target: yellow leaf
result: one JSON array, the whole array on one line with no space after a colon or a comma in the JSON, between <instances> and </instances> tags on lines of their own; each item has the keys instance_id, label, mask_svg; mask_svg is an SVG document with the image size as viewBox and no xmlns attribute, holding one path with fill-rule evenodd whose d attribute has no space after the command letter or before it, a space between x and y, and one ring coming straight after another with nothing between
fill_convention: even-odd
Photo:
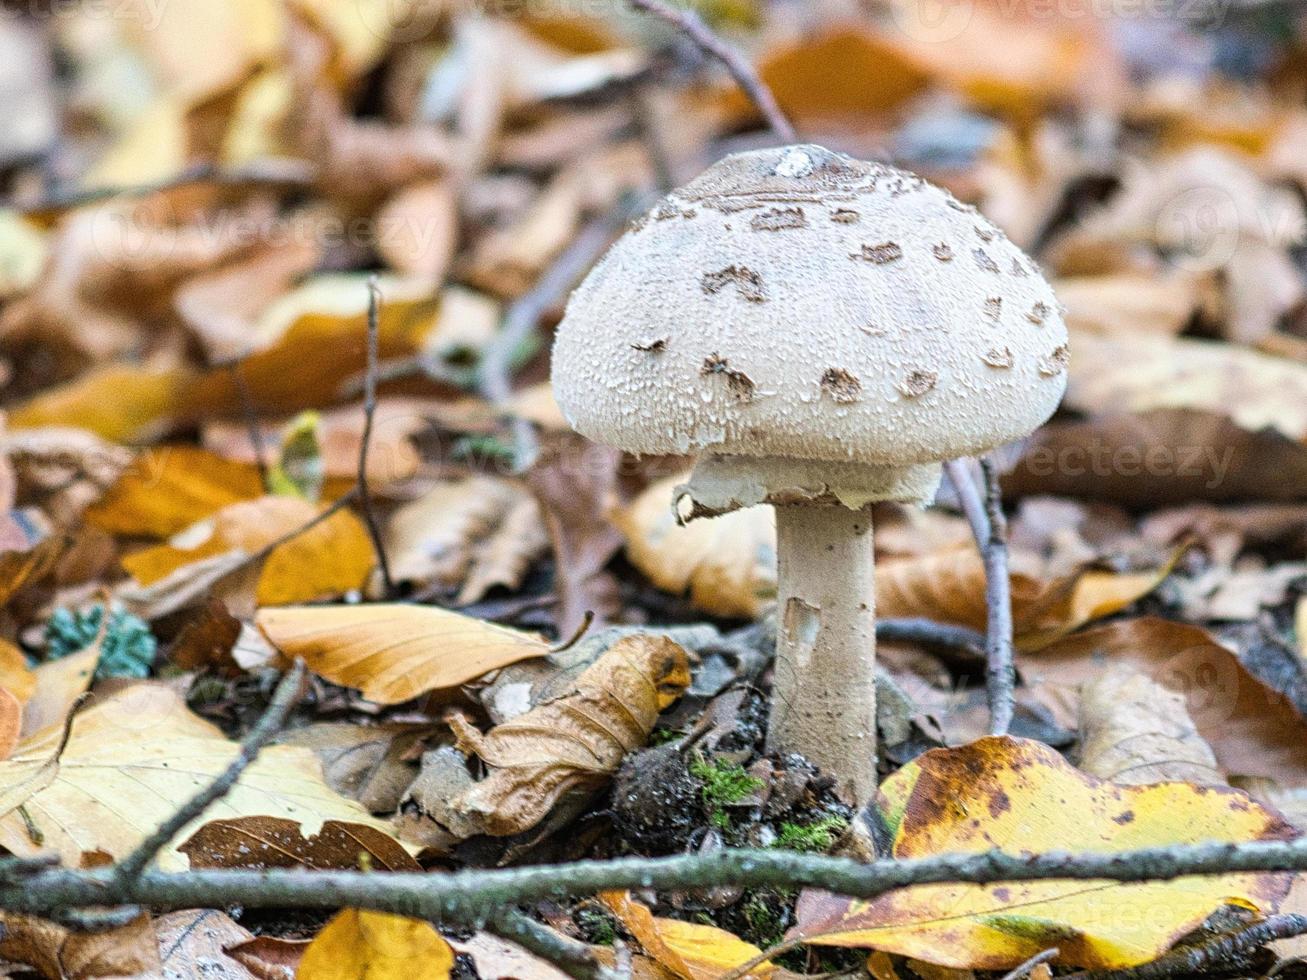
<instances>
[{"instance_id":1,"label":"yellow leaf","mask_svg":"<svg viewBox=\"0 0 1307 980\"><path fill-rule=\"evenodd\" d=\"M606 906L638 941L649 956L684 980L715 980L751 961L762 952L759 948L740 939L730 932L711 926L653 916L648 908L624 892L606 892L600 896ZM766 977L774 971L769 961L751 969L745 976Z\"/></svg>"},{"instance_id":2,"label":"yellow leaf","mask_svg":"<svg viewBox=\"0 0 1307 980\"><path fill-rule=\"evenodd\" d=\"M996 847L1011 852L1062 851L1108 853L1153 846L1294 838L1298 835L1287 823L1237 790L1180 783L1120 787L1072 768L1057 752L1035 741L991 736L961 748L931 750L884 781L877 803L893 843L892 856L905 859L947 853L979 853ZM1261 911L1272 911L1289 886L1289 877L1275 874L1231 874L1135 884L1100 880L924 885L893 892L870 901L852 900L809 889L799 899L795 936L808 943L880 949L952 968L1006 969L1053 945L1062 949L1056 963L1104 970L1132 966L1154 959L1220 907L1231 903Z\"/></svg>"},{"instance_id":3,"label":"yellow leaf","mask_svg":"<svg viewBox=\"0 0 1307 980\"><path fill-rule=\"evenodd\" d=\"M258 579L257 600L262 605L279 605L334 597L363 586L375 560L371 542L359 519L344 509L276 547L265 560ZM322 509L302 499L286 497L263 497L228 505L208 519L190 527L167 544L152 547L123 558L122 565L143 587L160 581L184 567L234 550L254 555L283 536L308 524Z\"/></svg>"},{"instance_id":4,"label":"yellow leaf","mask_svg":"<svg viewBox=\"0 0 1307 980\"><path fill-rule=\"evenodd\" d=\"M5 688L0 685L0 760L7 758L17 744L19 740L23 707L19 700Z\"/></svg>"},{"instance_id":5,"label":"yellow leaf","mask_svg":"<svg viewBox=\"0 0 1307 980\"><path fill-rule=\"evenodd\" d=\"M84 853L100 851L122 858L174 812L177 806L222 773L240 751L237 743L227 740L217 728L189 711L178 694L156 683L134 684L97 702L74 717L66 746L58 753L64 726L56 724L24 739L10 758L0 765L0 846L22 857L53 849L67 865L78 866ZM271 746L246 770L233 790L174 838L173 846L184 842L207 819L270 816L295 821L306 835L317 833L325 821L338 820L388 833L388 828L355 803L335 794L322 779L320 764L310 750L291 746ZM171 846L158 857L160 868L184 871L187 859Z\"/></svg>"},{"instance_id":6,"label":"yellow leaf","mask_svg":"<svg viewBox=\"0 0 1307 980\"><path fill-rule=\"evenodd\" d=\"M19 648L7 640L0 638L0 687L4 687L21 703L26 702L31 695L36 685L36 676L27 663L27 659Z\"/></svg>"},{"instance_id":7,"label":"yellow leaf","mask_svg":"<svg viewBox=\"0 0 1307 980\"><path fill-rule=\"evenodd\" d=\"M738 510L716 518L700 519L678 526L672 507L672 490L684 477L675 476L654 483L628 505L612 514L613 522L625 534L628 559L659 588L677 595L688 593L695 607L722 617L756 618L765 603L776 596L775 518L772 507L756 507Z\"/></svg>"},{"instance_id":8,"label":"yellow leaf","mask_svg":"<svg viewBox=\"0 0 1307 980\"><path fill-rule=\"evenodd\" d=\"M548 646L537 637L443 609L429 606L378 603L352 606L260 609L255 622L271 642L288 656L302 658L309 669L332 682L360 689L367 699L384 704L399 703L431 690L455 687L509 664L548 653Z\"/></svg>"},{"instance_id":9,"label":"yellow leaf","mask_svg":"<svg viewBox=\"0 0 1307 980\"><path fill-rule=\"evenodd\" d=\"M396 915L366 910L346 909L331 919L305 950L296 972L297 980L426 980L447 980L454 965L454 954L449 945L429 923Z\"/></svg>"},{"instance_id":10,"label":"yellow leaf","mask_svg":"<svg viewBox=\"0 0 1307 980\"><path fill-rule=\"evenodd\" d=\"M17 429L51 426L68 426L85 429L112 441L133 442L147 439L178 411L184 389L191 379L190 371L178 368L150 368L121 363L94 369L67 384L48 389L13 408L8 417L10 428Z\"/></svg>"},{"instance_id":11,"label":"yellow leaf","mask_svg":"<svg viewBox=\"0 0 1307 980\"><path fill-rule=\"evenodd\" d=\"M145 449L103 497L84 512L87 522L111 533L141 537L167 538L218 511L229 504L262 496L263 488L256 466L225 459L205 450L185 445L176 445Z\"/></svg>"}]
</instances>

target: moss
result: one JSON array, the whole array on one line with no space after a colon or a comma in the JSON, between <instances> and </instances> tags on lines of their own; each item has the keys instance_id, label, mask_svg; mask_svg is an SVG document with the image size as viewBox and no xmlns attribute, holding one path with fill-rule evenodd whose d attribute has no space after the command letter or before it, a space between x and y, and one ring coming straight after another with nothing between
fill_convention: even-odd
<instances>
[{"instance_id":1,"label":"moss","mask_svg":"<svg viewBox=\"0 0 1307 980\"><path fill-rule=\"evenodd\" d=\"M95 673L97 679L116 677L147 678L157 650L157 642L146 623L138 617L122 609L111 611ZM47 659L55 660L86 649L98 636L105 611L103 605L97 604L83 611L75 612L65 607L57 608L47 623L45 634Z\"/></svg>"},{"instance_id":2,"label":"moss","mask_svg":"<svg viewBox=\"0 0 1307 980\"><path fill-rule=\"evenodd\" d=\"M786 917L784 913L783 896L777 892L757 891L751 893L742 904L741 910L748 927L748 939L760 948L767 949L778 944L783 940L786 930Z\"/></svg>"},{"instance_id":3,"label":"moss","mask_svg":"<svg viewBox=\"0 0 1307 980\"><path fill-rule=\"evenodd\" d=\"M589 903L576 910L574 918L586 941L593 945L612 946L618 937L614 919L608 912L595 904Z\"/></svg>"},{"instance_id":4,"label":"moss","mask_svg":"<svg viewBox=\"0 0 1307 980\"><path fill-rule=\"evenodd\" d=\"M726 830L731 826L731 817L725 808L741 801L762 787L762 781L751 775L741 765L697 756L689 764L689 772L701 782L700 799L711 824L719 829Z\"/></svg>"},{"instance_id":5,"label":"moss","mask_svg":"<svg viewBox=\"0 0 1307 980\"><path fill-rule=\"evenodd\" d=\"M804 824L789 822L782 823L777 837L772 846L779 849L813 853L826 852L832 847L838 837L848 825L847 819L836 815L829 815L814 822Z\"/></svg>"}]
</instances>

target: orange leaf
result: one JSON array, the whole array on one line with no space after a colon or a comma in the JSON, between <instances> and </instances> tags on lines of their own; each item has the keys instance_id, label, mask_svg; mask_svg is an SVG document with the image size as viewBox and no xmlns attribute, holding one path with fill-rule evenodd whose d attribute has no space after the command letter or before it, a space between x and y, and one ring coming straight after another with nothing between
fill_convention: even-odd
<instances>
[{"instance_id":1,"label":"orange leaf","mask_svg":"<svg viewBox=\"0 0 1307 980\"><path fill-rule=\"evenodd\" d=\"M297 980L356 980L365 976L371 980L447 980L454 965L454 955L449 945L429 923L396 915L365 910L347 909L332 918L305 950L296 972Z\"/></svg>"},{"instance_id":2,"label":"orange leaf","mask_svg":"<svg viewBox=\"0 0 1307 980\"><path fill-rule=\"evenodd\" d=\"M100 500L85 511L86 522L115 534L166 538L215 513L228 504L261 496L263 488L256 466L224 459L205 450L183 445L146 449Z\"/></svg>"},{"instance_id":3,"label":"orange leaf","mask_svg":"<svg viewBox=\"0 0 1307 980\"><path fill-rule=\"evenodd\" d=\"M715 927L653 916L649 909L624 892L607 892L600 895L602 901L640 943L646 953L684 980L714 980L739 968L762 953L759 948L740 939L731 933ZM774 968L768 961L754 968L746 976L765 977L771 975Z\"/></svg>"},{"instance_id":4,"label":"orange leaf","mask_svg":"<svg viewBox=\"0 0 1307 980\"><path fill-rule=\"evenodd\" d=\"M0 760L7 759L20 739L22 706L16 697L5 688L0 686Z\"/></svg>"},{"instance_id":5,"label":"orange leaf","mask_svg":"<svg viewBox=\"0 0 1307 980\"><path fill-rule=\"evenodd\" d=\"M394 604L371 604L354 606L262 609L255 620L269 640L288 656L303 658L309 669L335 683L360 689L367 699L384 704L400 703L428 691L455 687L509 664L546 654L549 648L541 639L450 611L428 606Z\"/></svg>"},{"instance_id":6,"label":"orange leaf","mask_svg":"<svg viewBox=\"0 0 1307 980\"><path fill-rule=\"evenodd\" d=\"M97 368L67 384L49 389L14 408L9 416L10 427L16 429L50 426L70 426L87 429L107 439L120 442L142 441L158 431L178 411L183 390L190 381L190 372L179 368L149 368L123 363Z\"/></svg>"}]
</instances>

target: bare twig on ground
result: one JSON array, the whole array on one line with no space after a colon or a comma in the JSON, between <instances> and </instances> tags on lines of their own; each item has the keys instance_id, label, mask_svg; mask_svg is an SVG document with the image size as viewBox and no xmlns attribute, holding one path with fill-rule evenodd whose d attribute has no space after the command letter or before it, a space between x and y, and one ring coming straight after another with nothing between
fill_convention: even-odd
<instances>
[{"instance_id":1,"label":"bare twig on ground","mask_svg":"<svg viewBox=\"0 0 1307 980\"><path fill-rule=\"evenodd\" d=\"M244 375L240 359L234 359L226 365L235 387L251 443L261 484L266 490L268 483L268 466L262 432L250 389Z\"/></svg>"},{"instance_id":2,"label":"bare twig on ground","mask_svg":"<svg viewBox=\"0 0 1307 980\"><path fill-rule=\"evenodd\" d=\"M388 600L394 597L396 592L379 524L374 509L368 483L367 464L377 404L377 381L379 357L379 333L381 294L374 274L368 281L367 343L366 368L364 386L364 423L359 452L356 484L361 508L366 526L372 541L382 580L383 598Z\"/></svg>"},{"instance_id":3,"label":"bare twig on ground","mask_svg":"<svg viewBox=\"0 0 1307 980\"><path fill-rule=\"evenodd\" d=\"M534 286L509 307L498 334L482 353L479 370L479 392L486 400L510 415L513 434L513 471L519 473L529 468L537 456L538 446L532 423L507 411L512 397L511 375L517 353L529 339L548 310L561 302L572 287L590 268L625 224L649 203L649 194L630 193L611 211L589 222L538 279Z\"/></svg>"},{"instance_id":4,"label":"bare twig on ground","mask_svg":"<svg viewBox=\"0 0 1307 980\"><path fill-rule=\"evenodd\" d=\"M987 621L985 646L987 687L990 715L990 734L1001 735L1008 733L1013 716L1015 675L1013 656L1013 631L1006 531L996 469L987 458L979 463L986 492L982 501L969 459L946 461L945 469L956 491L963 513L967 518L981 554L985 572Z\"/></svg>"},{"instance_id":5,"label":"bare twig on ground","mask_svg":"<svg viewBox=\"0 0 1307 980\"><path fill-rule=\"evenodd\" d=\"M290 670L283 675L266 710L241 743L239 754L219 777L184 804L114 868L115 875L126 882L140 875L159 852L189 823L203 814L207 808L227 794L233 788L243 772L254 762L262 749L282 728L289 714L302 695L305 670L303 662L297 660Z\"/></svg>"},{"instance_id":6,"label":"bare twig on ground","mask_svg":"<svg viewBox=\"0 0 1307 980\"><path fill-rule=\"evenodd\" d=\"M945 882L988 883L1011 881L1104 879L1127 882L1166 880L1193 874L1307 870L1307 839L1171 846L1112 853L1013 854L996 851L868 862L783 851L744 849L661 858L634 858L503 869L476 869L446 874L313 871L295 869L212 870L166 873L148 868L135 877L120 876L115 869L23 868L21 873L0 872L0 909L47 915L59 909L128 904L171 909L233 905L330 909L359 907L445 922L484 923L508 906L617 889L693 890L724 885L748 887L814 887L851 897L872 898L907 885Z\"/></svg>"},{"instance_id":7,"label":"bare twig on ground","mask_svg":"<svg viewBox=\"0 0 1307 980\"><path fill-rule=\"evenodd\" d=\"M1045 950L1031 957L1004 975L1000 980L1023 980L1038 966L1049 961L1059 955L1061 949L1054 947Z\"/></svg>"},{"instance_id":8,"label":"bare twig on ground","mask_svg":"<svg viewBox=\"0 0 1307 980\"><path fill-rule=\"evenodd\" d=\"M588 946L565 936L514 909L510 909L494 917L487 925L488 931L546 960L576 980L618 980L617 974L604 966Z\"/></svg>"},{"instance_id":9,"label":"bare twig on ground","mask_svg":"<svg viewBox=\"0 0 1307 980\"><path fill-rule=\"evenodd\" d=\"M923 618L887 618L877 620L875 627L877 640L891 642L898 641L962 651L975 656L977 660L983 657L987 641L984 635L970 628L937 622Z\"/></svg>"},{"instance_id":10,"label":"bare twig on ground","mask_svg":"<svg viewBox=\"0 0 1307 980\"><path fill-rule=\"evenodd\" d=\"M1207 942L1178 948L1149 963L1128 969L1080 972L1065 975L1058 980L1157 980L1183 974L1199 974L1236 965L1232 961L1270 942L1307 933L1307 915L1285 914L1273 916L1236 932L1222 935Z\"/></svg>"},{"instance_id":11,"label":"bare twig on ground","mask_svg":"<svg viewBox=\"0 0 1307 980\"><path fill-rule=\"evenodd\" d=\"M661 0L627 0L632 7L655 16L676 28L708 55L720 62L755 105L777 137L784 143L793 143L797 137L794 128L782 111L773 94L743 55L716 35L694 10L674 8Z\"/></svg>"}]
</instances>

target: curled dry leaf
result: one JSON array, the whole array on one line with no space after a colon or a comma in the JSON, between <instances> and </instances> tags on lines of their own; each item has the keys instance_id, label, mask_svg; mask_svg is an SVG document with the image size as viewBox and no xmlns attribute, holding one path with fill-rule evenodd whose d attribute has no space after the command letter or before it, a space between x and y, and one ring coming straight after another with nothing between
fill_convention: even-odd
<instances>
[{"instance_id":1,"label":"curled dry leaf","mask_svg":"<svg viewBox=\"0 0 1307 980\"><path fill-rule=\"evenodd\" d=\"M893 843L892 856L904 859L947 853L979 853L996 847L1010 852L1063 850L1107 853L1143 847L1218 841L1288 840L1298 835L1284 820L1233 789L1174 783L1120 787L1073 769L1057 752L1037 742L1004 736L984 738L962 748L929 750L883 783L876 802ZM1233 874L1144 883L1054 881L914 886L863 902L811 890L803 892L796 911L798 924L792 935L808 943L873 948L959 969L1007 969L1054 945L1061 950L1056 963L1102 969L1135 966L1155 958L1229 902L1269 914L1289 888L1289 875Z\"/></svg>"},{"instance_id":2,"label":"curled dry leaf","mask_svg":"<svg viewBox=\"0 0 1307 980\"><path fill-rule=\"evenodd\" d=\"M296 980L356 980L362 976L372 980L448 980L454 965L454 952L430 923L391 914L365 910L347 909L334 916L305 949L296 972Z\"/></svg>"},{"instance_id":3,"label":"curled dry leaf","mask_svg":"<svg viewBox=\"0 0 1307 980\"><path fill-rule=\"evenodd\" d=\"M177 805L218 777L238 754L239 746L223 737L219 729L191 713L177 693L153 683L134 684L100 700L74 718L61 754L62 725L52 725L23 740L10 758L0 764L0 846L21 857L52 849L69 866L79 865L83 854L99 851L121 859L173 813ZM292 746L273 746L265 749L229 793L209 809L208 818L277 817L298 823L305 834L315 835L327 819L361 825L384 835L388 829L353 802L336 795L323 781L319 764L310 751ZM185 870L186 856L170 847L156 859L163 870ZM177 841L187 840L203 818L180 831Z\"/></svg>"},{"instance_id":4,"label":"curled dry leaf","mask_svg":"<svg viewBox=\"0 0 1307 980\"><path fill-rule=\"evenodd\" d=\"M125 925L103 931L77 931L45 919L5 912L0 914L0 960L31 966L42 976L70 980L89 980L102 977L162 977L162 962L154 923L144 914Z\"/></svg>"},{"instance_id":5,"label":"curled dry leaf","mask_svg":"<svg viewBox=\"0 0 1307 980\"><path fill-rule=\"evenodd\" d=\"M684 481L683 475L656 481L627 506L617 509L611 518L625 536L627 557L659 588L674 594L687 594L695 607L717 616L754 618L776 594L775 516L770 507L747 508L714 518L702 518L680 526L672 507L673 488Z\"/></svg>"},{"instance_id":6,"label":"curled dry leaf","mask_svg":"<svg viewBox=\"0 0 1307 980\"><path fill-rule=\"evenodd\" d=\"M1183 695L1169 690L1131 666L1116 665L1084 685L1081 691L1079 767L1087 773L1122 785L1140 785L1169 781L1183 781L1198 785L1220 785L1226 783L1210 747L1202 738L1188 714Z\"/></svg>"},{"instance_id":7,"label":"curled dry leaf","mask_svg":"<svg viewBox=\"0 0 1307 980\"><path fill-rule=\"evenodd\" d=\"M489 770L486 777L463 790L448 803L451 811L488 834L505 837L528 829L540 822L566 793L592 791L607 782L628 753L645 745L661 711L678 699L691 681L687 651L666 637L640 633L620 640L578 676L572 689L483 734L458 714L451 718L461 751L479 757Z\"/></svg>"},{"instance_id":8,"label":"curled dry leaf","mask_svg":"<svg viewBox=\"0 0 1307 980\"><path fill-rule=\"evenodd\" d=\"M347 510L340 510L273 549L263 561L257 585L257 601L267 606L335 597L363 586L375 560L371 542L360 520ZM121 563L141 587L150 587L189 566L236 551L252 556L287 535L305 527L324 509L299 498L269 496L233 503L174 537L171 542L128 555Z\"/></svg>"},{"instance_id":9,"label":"curled dry leaf","mask_svg":"<svg viewBox=\"0 0 1307 980\"><path fill-rule=\"evenodd\" d=\"M270 641L287 656L302 658L309 669L332 682L360 689L367 699L383 704L401 703L428 691L453 688L519 660L546 655L549 647L539 638L451 611L429 606L379 603L349 606L261 609L255 621Z\"/></svg>"},{"instance_id":10,"label":"curled dry leaf","mask_svg":"<svg viewBox=\"0 0 1307 980\"><path fill-rule=\"evenodd\" d=\"M538 503L519 482L483 475L474 475L462 480L439 483L420 497L394 511L386 528L386 547L395 580L425 584L434 583L446 589L458 589L457 603L477 602L494 586L517 588L531 563L549 547Z\"/></svg>"},{"instance_id":11,"label":"curled dry leaf","mask_svg":"<svg viewBox=\"0 0 1307 980\"><path fill-rule=\"evenodd\" d=\"M762 950L727 931L713 926L654 916L648 908L624 892L605 892L600 897L605 905L637 940L647 954L682 980L715 980L741 967L761 954ZM764 962L743 975L750 977L769 977L775 969L770 962Z\"/></svg>"}]
</instances>

